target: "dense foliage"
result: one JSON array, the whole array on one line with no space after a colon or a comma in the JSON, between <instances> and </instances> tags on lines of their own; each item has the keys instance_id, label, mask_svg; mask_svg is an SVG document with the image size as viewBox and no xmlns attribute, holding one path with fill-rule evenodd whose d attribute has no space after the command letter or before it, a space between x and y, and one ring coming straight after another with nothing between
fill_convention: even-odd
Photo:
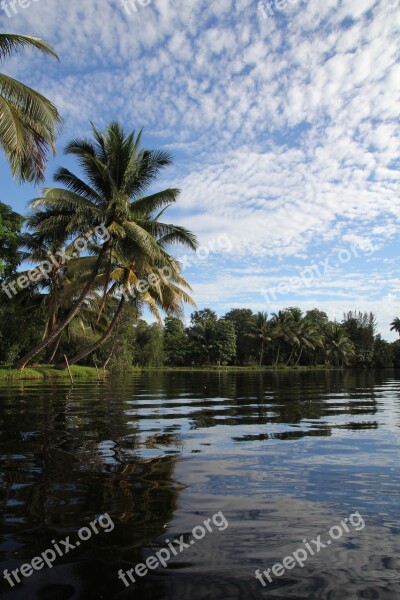
<instances>
[{"instance_id":1,"label":"dense foliage","mask_svg":"<svg viewBox=\"0 0 400 600\"><path fill-rule=\"evenodd\" d=\"M128 267L119 256L110 265L100 268L99 282L85 297L78 311L50 348L44 347L38 354L38 362L53 363L65 354L70 357L79 356L83 347L91 350L84 355L86 364L105 366L115 372L124 371L132 367L232 365L243 366L312 366L376 368L400 366L400 340L390 344L376 334L376 323L373 313L347 312L340 323L330 321L326 313L316 309L303 313L299 307L290 307L270 316L265 312L254 313L249 308L235 308L220 318L209 308L192 312L189 326L185 326L179 309L181 298L177 296L178 302L161 300L155 295L147 297L146 292L128 301L118 320L110 326L121 304L121 295L116 293L112 279L118 279L119 268L131 275L133 266ZM54 278L41 280L11 298L3 291L0 298L0 364L9 366L62 322L87 279L87 260L92 267L93 261L91 256L77 258L55 269ZM18 276L17 269L22 259L32 260L45 257L49 244L44 236L36 238L20 232L24 219L0 202L0 275L2 284ZM161 322L149 324L141 318L143 307L147 305L158 315L157 304L166 309L167 316L163 327ZM400 334L400 318L394 318L390 328ZM133 244L136 253L140 251L140 244Z\"/></svg>"}]
</instances>

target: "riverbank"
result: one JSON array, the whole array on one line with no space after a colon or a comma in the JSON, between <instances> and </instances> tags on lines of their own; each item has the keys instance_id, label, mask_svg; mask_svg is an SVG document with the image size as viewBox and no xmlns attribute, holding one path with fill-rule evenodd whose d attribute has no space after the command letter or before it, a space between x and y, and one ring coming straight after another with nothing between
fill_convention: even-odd
<instances>
[{"instance_id":1,"label":"riverbank","mask_svg":"<svg viewBox=\"0 0 400 600\"><path fill-rule=\"evenodd\" d=\"M159 372L241 372L254 372L299 371L310 371L343 370L339 367L328 367L324 365L314 366L292 366L278 365L277 367L271 366L212 366L192 366L172 367L168 366L156 367L148 367L134 368L133 372L137 371L150 372L158 371Z\"/></svg>"},{"instance_id":2,"label":"riverbank","mask_svg":"<svg viewBox=\"0 0 400 600\"><path fill-rule=\"evenodd\" d=\"M15 380L28 380L71 379L67 369L63 370L57 370L52 366L43 365L43 366L30 367L23 370L7 369L0 369L0 381ZM98 378L97 370L93 367L83 366L72 366L71 371L73 379L89 379ZM106 373L103 369L99 369L99 376L104 377Z\"/></svg>"}]
</instances>

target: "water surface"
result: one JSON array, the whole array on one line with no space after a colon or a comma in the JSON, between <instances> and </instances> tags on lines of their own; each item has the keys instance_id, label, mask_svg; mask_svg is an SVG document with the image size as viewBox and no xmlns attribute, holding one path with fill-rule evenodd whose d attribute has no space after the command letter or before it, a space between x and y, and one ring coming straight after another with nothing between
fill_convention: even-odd
<instances>
[{"instance_id":1,"label":"water surface","mask_svg":"<svg viewBox=\"0 0 400 600\"><path fill-rule=\"evenodd\" d=\"M114 381L82 382L78 384L22 382L0 386L0 572L14 570L52 546L52 540L77 539L78 530L103 513L108 513L116 526L113 531L100 533L56 561L53 568L37 571L13 588L2 578L0 589L5 598L55 600L79 599L230 600L265 598L340 600L363 598L397 600L400 596L399 556L400 548L400 373L387 371L379 373L350 372L280 373L155 373L137 374ZM118 571L133 568L175 538L192 539L192 529L221 510L230 525L223 532L215 528L168 563L168 567L151 571L127 589L118 577ZM357 510L366 523L362 531L350 526L350 531L306 561L303 568L297 566L264 587L255 577L255 569L266 570L302 546L302 540L327 539L329 530Z\"/></svg>"}]
</instances>

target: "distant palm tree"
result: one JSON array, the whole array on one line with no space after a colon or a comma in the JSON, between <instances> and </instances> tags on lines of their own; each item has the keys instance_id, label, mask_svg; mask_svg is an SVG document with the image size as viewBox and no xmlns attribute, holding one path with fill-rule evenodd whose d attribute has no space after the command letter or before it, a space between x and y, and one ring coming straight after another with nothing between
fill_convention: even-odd
<instances>
[{"instance_id":1,"label":"distant palm tree","mask_svg":"<svg viewBox=\"0 0 400 600\"><path fill-rule=\"evenodd\" d=\"M314 350L319 347L322 348L324 342L322 334L305 319L303 319L296 331L296 336L299 341L299 352L295 364L298 365L304 350L308 349L310 350Z\"/></svg>"},{"instance_id":2,"label":"distant palm tree","mask_svg":"<svg viewBox=\"0 0 400 600\"><path fill-rule=\"evenodd\" d=\"M390 329L391 331L395 331L400 334L400 318L396 317L391 324L391 328Z\"/></svg>"},{"instance_id":3,"label":"distant palm tree","mask_svg":"<svg viewBox=\"0 0 400 600\"><path fill-rule=\"evenodd\" d=\"M326 333L325 348L327 363L330 365L340 365L348 364L350 359L355 355L355 349L353 344L342 327L336 323L333 323L328 326Z\"/></svg>"},{"instance_id":4,"label":"distant palm tree","mask_svg":"<svg viewBox=\"0 0 400 600\"><path fill-rule=\"evenodd\" d=\"M276 367L279 361L282 342L287 342L293 346L300 344L295 332L294 321L293 315L288 311L280 311L272 316L271 322L272 326L272 334L273 338L278 339L278 349L275 364Z\"/></svg>"},{"instance_id":5,"label":"distant palm tree","mask_svg":"<svg viewBox=\"0 0 400 600\"><path fill-rule=\"evenodd\" d=\"M250 328L250 333L246 334L250 337L258 339L260 342L260 346L259 365L262 366L264 357L265 347L267 343L271 342L272 338L272 334L271 323L268 319L268 313L260 311L255 316L255 320L251 323Z\"/></svg>"},{"instance_id":6,"label":"distant palm tree","mask_svg":"<svg viewBox=\"0 0 400 600\"><path fill-rule=\"evenodd\" d=\"M44 175L49 148L55 153L55 143L57 128L61 124L61 119L57 109L50 101L38 92L18 81L0 72L0 144L10 165L13 176L19 181L39 182L44 179ZM38 38L30 36L13 34L0 34L0 63L23 47L31 47L45 54L59 59L54 50L46 43Z\"/></svg>"}]
</instances>

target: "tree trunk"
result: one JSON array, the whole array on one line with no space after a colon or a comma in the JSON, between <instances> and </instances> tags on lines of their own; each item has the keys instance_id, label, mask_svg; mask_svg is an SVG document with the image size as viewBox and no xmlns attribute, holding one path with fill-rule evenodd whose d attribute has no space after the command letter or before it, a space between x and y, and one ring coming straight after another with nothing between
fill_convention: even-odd
<instances>
[{"instance_id":1,"label":"tree trunk","mask_svg":"<svg viewBox=\"0 0 400 600\"><path fill-rule=\"evenodd\" d=\"M275 364L274 366L276 367L278 363L280 355L281 343L279 343L277 356L276 359Z\"/></svg>"},{"instance_id":2,"label":"tree trunk","mask_svg":"<svg viewBox=\"0 0 400 600\"><path fill-rule=\"evenodd\" d=\"M71 359L69 359L69 364L71 365L75 364L84 358L98 349L110 336L115 327L122 316L126 301L124 296L122 296L117 310L114 315L113 319L105 333L91 346L83 350ZM64 369L66 365L65 361L56 365L56 369Z\"/></svg>"},{"instance_id":3,"label":"tree trunk","mask_svg":"<svg viewBox=\"0 0 400 600\"><path fill-rule=\"evenodd\" d=\"M55 328L51 334L44 340L39 343L15 363L14 369L23 370L29 362L33 358L49 345L52 344L68 325L77 314L79 310L92 288L100 267L104 254L108 247L108 241L103 246L100 252L91 276L75 304L72 308L62 324Z\"/></svg>"},{"instance_id":4,"label":"tree trunk","mask_svg":"<svg viewBox=\"0 0 400 600\"><path fill-rule=\"evenodd\" d=\"M293 346L288 360L286 364L287 367L290 363L292 359L294 351L294 346Z\"/></svg>"},{"instance_id":5,"label":"tree trunk","mask_svg":"<svg viewBox=\"0 0 400 600\"><path fill-rule=\"evenodd\" d=\"M298 357L296 362L296 366L298 365L302 355L303 351L303 347L302 346Z\"/></svg>"},{"instance_id":6,"label":"tree trunk","mask_svg":"<svg viewBox=\"0 0 400 600\"><path fill-rule=\"evenodd\" d=\"M111 360L112 356L114 352L115 346L115 342L112 347L111 351L105 362L103 366L103 370L106 370L108 365Z\"/></svg>"},{"instance_id":7,"label":"tree trunk","mask_svg":"<svg viewBox=\"0 0 400 600\"><path fill-rule=\"evenodd\" d=\"M57 351L59 347L62 336L62 334L61 332L57 339L53 350L51 355L49 359L49 362L51 365L55 357Z\"/></svg>"},{"instance_id":8,"label":"tree trunk","mask_svg":"<svg viewBox=\"0 0 400 600\"><path fill-rule=\"evenodd\" d=\"M261 349L260 354L260 364L259 362L260 367L261 367L263 363L264 351L264 341L262 341Z\"/></svg>"}]
</instances>

